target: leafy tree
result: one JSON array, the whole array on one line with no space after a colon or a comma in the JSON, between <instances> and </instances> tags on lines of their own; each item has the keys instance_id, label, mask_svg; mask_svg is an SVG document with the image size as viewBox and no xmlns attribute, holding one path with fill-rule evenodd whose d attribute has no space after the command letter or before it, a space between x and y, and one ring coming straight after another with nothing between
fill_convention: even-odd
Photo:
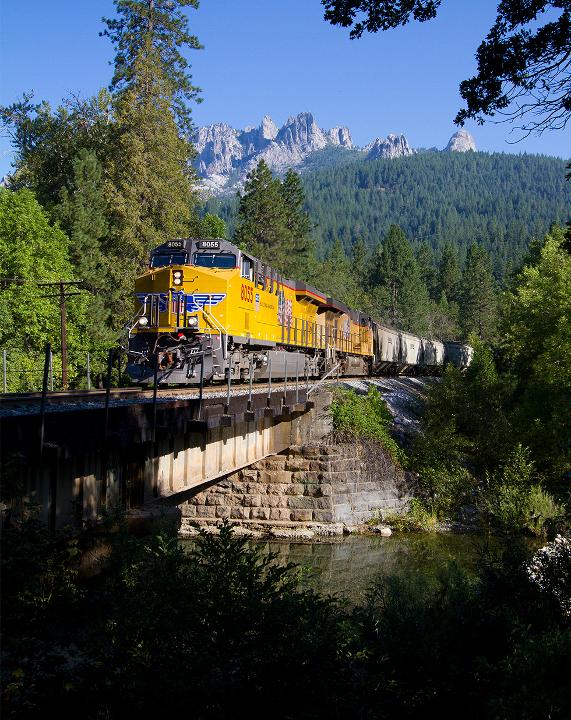
<instances>
[{"instance_id":1,"label":"leafy tree","mask_svg":"<svg viewBox=\"0 0 571 720\"><path fill-rule=\"evenodd\" d=\"M100 162L105 162L109 153L113 122L112 97L104 89L94 97L86 100L73 96L67 99L54 112L48 102L33 103L33 93L25 93L22 99L9 106L0 108L0 119L11 139L15 152L15 170L8 180L8 186L15 190L26 187L33 191L40 203L51 212L61 203L61 193L72 187L74 182L74 163L82 149L93 153Z\"/></svg>"},{"instance_id":2,"label":"leafy tree","mask_svg":"<svg viewBox=\"0 0 571 720\"><path fill-rule=\"evenodd\" d=\"M510 120L524 120L522 128L525 132L564 128L571 115L571 59L569 53L571 42L571 3L567 0L502 0L498 5L496 21L477 51L478 75L460 83L460 93L467 105L458 112L454 122L461 124L472 117L482 123L484 116L492 117L497 113L504 114ZM351 28L351 38L360 38L364 31L375 32L403 26L412 18L422 23L435 17L442 0L322 0L325 10L325 19L334 24ZM550 18L541 25L540 18L546 15Z\"/></svg>"},{"instance_id":3,"label":"leafy tree","mask_svg":"<svg viewBox=\"0 0 571 720\"><path fill-rule=\"evenodd\" d=\"M564 247L564 230L555 228L547 237L536 262L526 265L516 279L514 286L506 295L504 312L501 325L504 351L510 363L511 371L517 379L518 402L515 409L515 418L523 442L530 447L543 466L547 465L563 471L571 462L571 452L568 435L571 401L571 295L569 291L571 280L571 257Z\"/></svg>"},{"instance_id":4,"label":"leafy tree","mask_svg":"<svg viewBox=\"0 0 571 720\"><path fill-rule=\"evenodd\" d=\"M462 287L459 300L460 316L460 324L465 338L472 332L477 334L480 339L491 339L495 332L497 312L497 301L490 257L486 251L477 243L473 243L469 248L462 279Z\"/></svg>"},{"instance_id":5,"label":"leafy tree","mask_svg":"<svg viewBox=\"0 0 571 720\"><path fill-rule=\"evenodd\" d=\"M198 237L209 238L221 238L223 239L227 237L227 231L226 224L222 218L212 213L207 212L199 222L196 234Z\"/></svg>"},{"instance_id":6,"label":"leafy tree","mask_svg":"<svg viewBox=\"0 0 571 720\"><path fill-rule=\"evenodd\" d=\"M198 39L188 31L188 19L182 8L198 8L199 0L114 0L117 18L103 18L106 28L100 35L109 37L115 48L114 69L110 90L119 96L134 86L151 102L156 95L153 78L153 66L160 68L173 111L180 129L188 136L192 129L190 101L200 101L198 88L193 85L188 62L181 52L181 48L202 49ZM141 78L148 73L146 80ZM135 58L141 62L135 63Z\"/></svg>"},{"instance_id":7,"label":"leafy tree","mask_svg":"<svg viewBox=\"0 0 571 720\"><path fill-rule=\"evenodd\" d=\"M51 293L46 288L38 287L37 283L73 279L74 273L68 255L68 239L61 229L51 224L47 216L30 191L25 189L15 192L0 188L0 275L2 279L0 293L0 313L3 320L0 326L0 345L8 350L12 367L20 369L21 375L12 374L8 376L10 390L37 389L41 376L40 369L45 343L51 342L55 351L59 351L60 327L60 312L57 300L44 298ZM71 358L75 350L85 352L89 347L86 329L87 322L85 297L74 297L68 301L68 344Z\"/></svg>"}]
</instances>

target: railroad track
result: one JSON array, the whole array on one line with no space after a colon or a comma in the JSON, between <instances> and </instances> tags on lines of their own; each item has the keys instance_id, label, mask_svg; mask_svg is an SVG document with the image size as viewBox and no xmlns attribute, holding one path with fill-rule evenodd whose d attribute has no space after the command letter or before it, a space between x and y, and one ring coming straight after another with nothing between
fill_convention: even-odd
<instances>
[{"instance_id":1,"label":"railroad track","mask_svg":"<svg viewBox=\"0 0 571 720\"><path fill-rule=\"evenodd\" d=\"M45 406L48 411L55 408L88 407L105 404L107 394L105 389L88 390L48 391ZM19 410L24 414L32 409L40 408L42 397L42 392L0 394L0 416L17 414ZM153 388L128 387L111 389L109 393L109 404L114 406L125 403L152 402L154 393ZM169 398L184 399L198 398L200 394L199 387L171 387L158 385L157 390L157 402L163 402ZM228 393L227 383L203 386L203 397L216 397L225 398ZM230 390L230 396L249 394L249 382L244 383L232 383ZM268 392L267 380L253 383L252 394L258 394ZM284 381L272 381L271 390L272 395L283 391ZM288 380L287 387L288 391L295 390L295 380ZM304 379L299 385L299 392L305 390L306 384Z\"/></svg>"}]
</instances>

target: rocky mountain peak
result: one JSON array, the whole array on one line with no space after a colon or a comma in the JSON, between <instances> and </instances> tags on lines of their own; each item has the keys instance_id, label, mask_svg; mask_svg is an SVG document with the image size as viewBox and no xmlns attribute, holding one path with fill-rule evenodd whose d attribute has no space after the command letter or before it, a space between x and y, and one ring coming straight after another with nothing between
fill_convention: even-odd
<instances>
[{"instance_id":1,"label":"rocky mountain peak","mask_svg":"<svg viewBox=\"0 0 571 720\"><path fill-rule=\"evenodd\" d=\"M259 126L237 130L224 123L216 123L198 130L194 139L198 157L195 163L207 189L216 193L233 190L242 185L248 172L263 158L274 172L281 173L291 167L300 167L309 155L328 146L336 146L349 149L353 147L349 130L345 127L336 127L326 131L319 127L312 113L304 112L289 118L279 130L272 118L266 115Z\"/></svg>"},{"instance_id":2,"label":"rocky mountain peak","mask_svg":"<svg viewBox=\"0 0 571 720\"><path fill-rule=\"evenodd\" d=\"M277 142L284 143L290 150L303 153L310 152L323 148L327 143L327 137L317 124L311 112L303 112L296 116L290 117L279 131L276 137Z\"/></svg>"},{"instance_id":3,"label":"rocky mountain peak","mask_svg":"<svg viewBox=\"0 0 571 720\"><path fill-rule=\"evenodd\" d=\"M444 151L453 152L459 152L476 151L476 146L474 138L467 130L461 129L452 135Z\"/></svg>"},{"instance_id":4,"label":"rocky mountain peak","mask_svg":"<svg viewBox=\"0 0 571 720\"><path fill-rule=\"evenodd\" d=\"M354 147L349 128L341 126L326 129L320 128L312 112L303 112L289 117L282 127L278 128L270 116L265 115L259 126L252 126L239 130L220 122L198 129L194 141L197 152L196 167L203 180L204 189L214 194L222 194L234 191L242 187L249 172L263 159L273 172L283 174L290 168L295 168L299 172L315 164L309 160L312 154L326 148L336 148L362 155L367 159L385 158L390 159L416 154L403 134L389 134L386 138L378 137L363 148ZM446 150L461 151L476 148L470 133L460 131L452 137ZM328 157L328 162L336 162L335 152ZM315 162L320 163L319 156Z\"/></svg>"},{"instance_id":5,"label":"rocky mountain peak","mask_svg":"<svg viewBox=\"0 0 571 720\"><path fill-rule=\"evenodd\" d=\"M261 132L264 139L273 140L276 136L278 132L278 129L273 120L269 115L265 115L262 121L261 128Z\"/></svg>"},{"instance_id":6,"label":"rocky mountain peak","mask_svg":"<svg viewBox=\"0 0 571 720\"><path fill-rule=\"evenodd\" d=\"M403 135L390 134L385 138L377 138L366 146L363 151L367 151L367 159L386 158L392 159L405 156L413 155L415 151L411 149L405 136Z\"/></svg>"}]
</instances>

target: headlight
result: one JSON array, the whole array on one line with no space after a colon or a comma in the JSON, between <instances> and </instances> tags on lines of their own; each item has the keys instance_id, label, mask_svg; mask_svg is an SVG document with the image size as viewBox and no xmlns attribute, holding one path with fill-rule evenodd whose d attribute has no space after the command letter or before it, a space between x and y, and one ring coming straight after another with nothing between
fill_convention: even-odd
<instances>
[{"instance_id":1,"label":"headlight","mask_svg":"<svg viewBox=\"0 0 571 720\"><path fill-rule=\"evenodd\" d=\"M194 316L190 316L189 318L188 316L188 327L192 327L194 328L198 327L198 317Z\"/></svg>"},{"instance_id":2,"label":"headlight","mask_svg":"<svg viewBox=\"0 0 571 720\"><path fill-rule=\"evenodd\" d=\"M145 316L140 316L138 320L138 324L143 327L147 325L148 325L148 318Z\"/></svg>"},{"instance_id":3,"label":"headlight","mask_svg":"<svg viewBox=\"0 0 571 720\"><path fill-rule=\"evenodd\" d=\"M180 270L177 270L173 271L173 284L178 286L182 285L183 279L183 272Z\"/></svg>"}]
</instances>

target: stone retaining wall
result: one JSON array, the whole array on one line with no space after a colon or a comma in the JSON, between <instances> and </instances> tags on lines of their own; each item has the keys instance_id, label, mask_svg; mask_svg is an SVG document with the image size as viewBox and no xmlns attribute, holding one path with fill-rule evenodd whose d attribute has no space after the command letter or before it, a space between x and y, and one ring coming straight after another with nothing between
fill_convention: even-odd
<instances>
[{"instance_id":1,"label":"stone retaining wall","mask_svg":"<svg viewBox=\"0 0 571 720\"><path fill-rule=\"evenodd\" d=\"M200 526L216 524L224 518L260 532L279 535L281 530L307 528L322 534L341 532L351 526L362 524L378 513L401 510L409 499L409 477L397 468L377 446L356 444L324 444L293 447L281 454L271 456L223 479L208 489L196 495L182 505L182 534L186 533L196 523Z\"/></svg>"}]
</instances>

